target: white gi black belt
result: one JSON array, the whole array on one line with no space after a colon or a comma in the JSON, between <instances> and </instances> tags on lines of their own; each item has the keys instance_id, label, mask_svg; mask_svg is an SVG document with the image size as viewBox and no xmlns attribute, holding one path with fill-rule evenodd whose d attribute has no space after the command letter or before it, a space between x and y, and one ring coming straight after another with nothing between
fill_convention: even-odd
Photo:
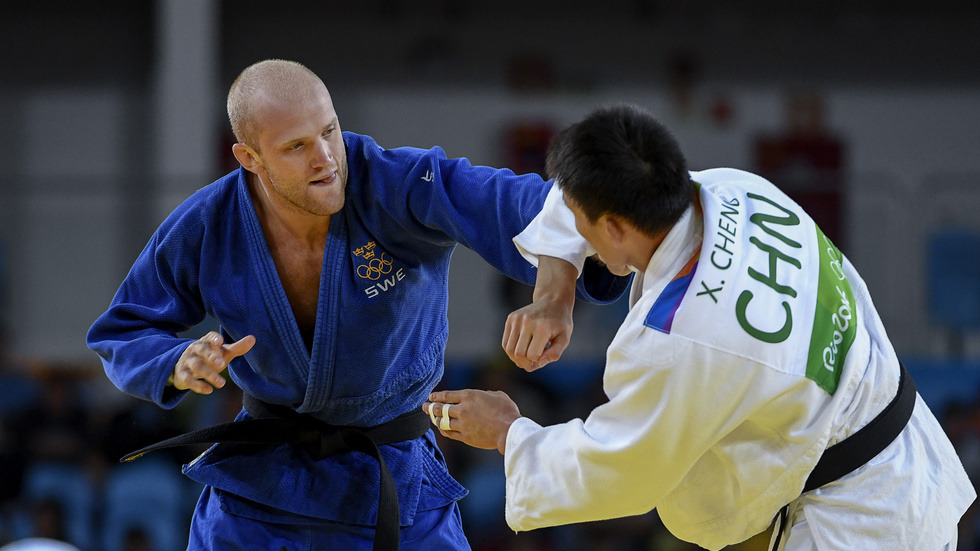
<instances>
[{"instance_id":1,"label":"white gi black belt","mask_svg":"<svg viewBox=\"0 0 980 551\"><path fill-rule=\"evenodd\" d=\"M308 414L301 414L285 406L268 404L245 394L244 405L252 419L218 425L183 434L151 445L125 455L120 461L127 462L137 459L146 453L165 448L207 443L234 443L268 445L297 444L307 450L314 459L321 459L338 452L358 451L369 455L378 461L380 468L380 485L377 523L373 547L375 551L397 550L399 545L400 514L397 490L392 476L377 446L415 439L424 435L429 429L429 418L420 408L382 424L371 427L361 427L330 425Z\"/></svg>"},{"instance_id":2,"label":"white gi black belt","mask_svg":"<svg viewBox=\"0 0 980 551\"><path fill-rule=\"evenodd\" d=\"M896 396L872 421L845 439L826 449L805 482L802 493L808 492L843 477L870 461L896 439L904 429L912 415L916 401L916 388L914 382L904 366L900 363L900 378ZM771 549L777 551L788 518L788 504L777 513L778 525Z\"/></svg>"}]
</instances>

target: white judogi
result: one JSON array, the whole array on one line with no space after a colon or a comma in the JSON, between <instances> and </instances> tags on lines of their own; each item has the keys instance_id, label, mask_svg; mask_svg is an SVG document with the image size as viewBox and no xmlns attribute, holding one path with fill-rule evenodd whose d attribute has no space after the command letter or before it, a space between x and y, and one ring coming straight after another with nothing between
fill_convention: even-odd
<instances>
[{"instance_id":1,"label":"white judogi","mask_svg":"<svg viewBox=\"0 0 980 551\"><path fill-rule=\"evenodd\" d=\"M869 463L841 479L801 496L804 482L825 449L852 434L873 419L896 395L900 365L859 274L798 206L765 179L729 168L690 173L700 185L696 202L669 233L645 269L633 282L629 313L608 349L603 386L610 400L582 419L544 428L528 418L517 419L508 432L505 457L507 522L515 531L646 513L655 507L667 528L678 538L715 550L765 531L780 508L791 502L789 523L801 530L785 534L786 549L937 551L955 539L958 520L976 495L943 429L920 397L904 432ZM539 255L557 256L581 266L590 252L574 230L574 222L556 186L539 217L514 241L533 264Z\"/></svg>"}]
</instances>

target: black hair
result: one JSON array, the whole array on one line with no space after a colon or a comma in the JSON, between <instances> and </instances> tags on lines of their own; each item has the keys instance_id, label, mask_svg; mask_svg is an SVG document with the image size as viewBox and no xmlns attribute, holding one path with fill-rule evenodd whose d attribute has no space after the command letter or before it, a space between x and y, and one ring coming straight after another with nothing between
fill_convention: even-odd
<instances>
[{"instance_id":1,"label":"black hair","mask_svg":"<svg viewBox=\"0 0 980 551\"><path fill-rule=\"evenodd\" d=\"M677 141L664 125L647 112L633 105L619 104L598 109L581 121L561 130L550 144L546 164L548 176L555 179L565 195L581 209L590 222L596 222L603 214L620 216L645 234L656 235L670 228L692 203L694 191L684 156Z\"/></svg>"}]
</instances>

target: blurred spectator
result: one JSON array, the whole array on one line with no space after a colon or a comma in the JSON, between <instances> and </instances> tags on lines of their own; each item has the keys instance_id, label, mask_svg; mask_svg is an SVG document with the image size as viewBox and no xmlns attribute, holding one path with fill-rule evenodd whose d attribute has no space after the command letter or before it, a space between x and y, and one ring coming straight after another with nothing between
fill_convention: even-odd
<instances>
[{"instance_id":1,"label":"blurred spectator","mask_svg":"<svg viewBox=\"0 0 980 551\"><path fill-rule=\"evenodd\" d=\"M154 551L150 537L144 529L135 527L128 530L124 536L123 549L125 551Z\"/></svg>"},{"instance_id":2,"label":"blurred spectator","mask_svg":"<svg viewBox=\"0 0 980 551\"><path fill-rule=\"evenodd\" d=\"M980 436L978 432L976 423L978 414L977 404L966 404L959 402L952 402L945 407L943 413L943 422L944 428L948 435L975 487L980 479Z\"/></svg>"},{"instance_id":3,"label":"blurred spectator","mask_svg":"<svg viewBox=\"0 0 980 551\"><path fill-rule=\"evenodd\" d=\"M54 498L42 498L34 503L32 507L32 533L33 537L59 541L68 541L64 507Z\"/></svg>"},{"instance_id":4,"label":"blurred spectator","mask_svg":"<svg viewBox=\"0 0 980 551\"><path fill-rule=\"evenodd\" d=\"M980 410L976 401L969 405L956 401L949 403L942 411L942 424L961 461L975 489L980 478L980 434L977 423L980 414ZM977 532L978 522L976 511L977 505L975 501L964 515L959 524L958 547L959 551L976 551L980 546L980 539Z\"/></svg>"},{"instance_id":5,"label":"blurred spectator","mask_svg":"<svg viewBox=\"0 0 980 551\"><path fill-rule=\"evenodd\" d=\"M78 364L34 364L30 372L40 387L40 397L11 421L17 432L17 452L26 460L19 497L6 507L16 515L18 505L31 504L32 514L28 532L15 533L18 537L31 536L65 541L88 551L97 537L94 519L98 502L99 477L106 469L94 443L98 441L92 431L90 406L83 400L85 384L91 373ZM58 512L53 509L54 503L58 506Z\"/></svg>"},{"instance_id":6,"label":"blurred spectator","mask_svg":"<svg viewBox=\"0 0 980 551\"><path fill-rule=\"evenodd\" d=\"M52 462L83 465L86 452L91 442L89 430L89 414L79 399L80 393L78 383L74 378L76 374L69 369L57 366L46 370L42 374L43 385L41 399L24 413L23 422L30 427L28 446L26 450L32 462Z\"/></svg>"},{"instance_id":7,"label":"blurred spectator","mask_svg":"<svg viewBox=\"0 0 980 551\"><path fill-rule=\"evenodd\" d=\"M29 538L17 541L0 547L0 551L80 551L77 547L64 542L43 538Z\"/></svg>"},{"instance_id":8,"label":"blurred spectator","mask_svg":"<svg viewBox=\"0 0 980 551\"><path fill-rule=\"evenodd\" d=\"M116 464L121 457L146 445L172 437L184 432L184 426L171 411L162 410L151 403L131 398L125 405L99 420L100 425L97 431L97 439L92 441L98 444L104 460L111 464ZM168 450L163 450L158 453L171 459L175 465L179 465L178 453Z\"/></svg>"},{"instance_id":9,"label":"blurred spectator","mask_svg":"<svg viewBox=\"0 0 980 551\"><path fill-rule=\"evenodd\" d=\"M35 405L40 394L39 386L29 373L27 367L15 362L7 355L6 329L0 326L0 519L8 512L4 506L20 494L24 474L27 464L27 459L23 452L26 436L25 425L21 422L21 418L27 410Z\"/></svg>"},{"instance_id":10,"label":"blurred spectator","mask_svg":"<svg viewBox=\"0 0 980 551\"><path fill-rule=\"evenodd\" d=\"M232 384L221 391L222 400L197 403L181 412L161 411L136 400L124 400L104 408L85 399L87 385L93 383L82 369L63 367L32 370L8 360L0 336L0 411L0 551L100 551L98 544L80 548L70 537L66 518L71 513L54 497L30 499L23 493L24 471L42 460L54 459L76 464L82 473L91 473L94 454L109 476L118 466L119 456L151 441L194 428L229 420L241 409L241 391ZM464 523L473 551L693 551L701 548L677 540L664 529L656 512L628 518L537 530L516 534L506 526L503 514L504 486L502 458L496 451L478 450L445 439L441 444L451 471L472 493L461 502ZM446 376L466 377L466 386L503 390L511 394L523 412L548 422L584 415L606 399L599 380L571 394L549 386L549 380L517 369L501 352L474 368L449 367L466 373L451 373ZM943 410L943 424L975 486L980 472L980 403L952 402ZM132 527L124 532L123 551L160 551L144 528ZM960 551L980 551L976 535L977 517L972 509L960 524ZM725 551L764 551L767 547L767 533ZM187 449L181 457L163 454L175 469L190 457ZM106 499L104 488L94 483L97 501ZM92 542L100 542L103 534L93 525ZM547 369L558 370L570 367L559 362Z\"/></svg>"},{"instance_id":11,"label":"blurred spectator","mask_svg":"<svg viewBox=\"0 0 980 551\"><path fill-rule=\"evenodd\" d=\"M26 529L29 533L27 536L0 547L0 551L80 551L77 547L67 542L67 530L65 518L65 512L60 502L52 498L43 498L30 503L30 517L27 521Z\"/></svg>"},{"instance_id":12,"label":"blurred spectator","mask_svg":"<svg viewBox=\"0 0 980 551\"><path fill-rule=\"evenodd\" d=\"M14 360L9 354L7 338L7 329L0 325L0 419L18 415L36 402L40 393L37 382L31 377L27 366Z\"/></svg>"}]
</instances>

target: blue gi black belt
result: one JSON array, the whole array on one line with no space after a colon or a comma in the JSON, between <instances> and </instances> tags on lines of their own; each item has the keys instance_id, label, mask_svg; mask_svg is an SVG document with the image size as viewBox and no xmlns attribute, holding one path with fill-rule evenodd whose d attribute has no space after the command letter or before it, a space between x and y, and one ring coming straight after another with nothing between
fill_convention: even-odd
<instances>
[{"instance_id":1,"label":"blue gi black belt","mask_svg":"<svg viewBox=\"0 0 980 551\"><path fill-rule=\"evenodd\" d=\"M369 455L378 461L380 468L380 485L377 523L373 547L375 551L397 550L399 545L400 514L397 490L392 476L377 446L419 438L429 430L429 417L420 409L404 414L383 424L371 427L359 427L330 425L307 414L298 413L288 407L266 403L246 395L243 404L252 419L218 425L183 434L151 445L130 453L122 458L122 462L132 461L149 452L165 448L206 443L232 443L270 445L293 444L302 446L317 460L339 452L358 451Z\"/></svg>"},{"instance_id":2,"label":"blue gi black belt","mask_svg":"<svg viewBox=\"0 0 980 551\"><path fill-rule=\"evenodd\" d=\"M845 439L826 449L807 479L802 492L806 493L845 476L867 463L894 441L904 429L912 415L916 400L916 388L914 382L904 366L900 362L900 376L898 390L892 401L869 423ZM788 518L788 504L777 515L779 522L771 550L777 551Z\"/></svg>"}]
</instances>

